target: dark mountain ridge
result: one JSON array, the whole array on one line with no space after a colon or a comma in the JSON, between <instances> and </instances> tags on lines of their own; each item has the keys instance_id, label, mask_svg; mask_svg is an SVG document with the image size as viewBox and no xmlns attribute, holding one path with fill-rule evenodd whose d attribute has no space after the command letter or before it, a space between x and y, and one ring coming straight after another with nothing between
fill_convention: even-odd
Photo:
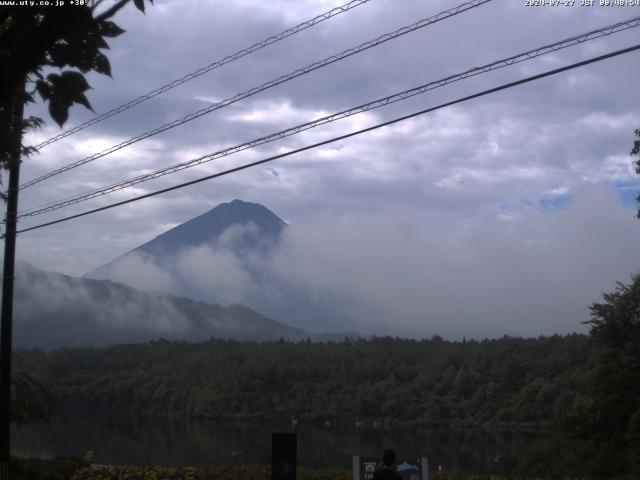
<instances>
[{"instance_id":1,"label":"dark mountain ridge","mask_svg":"<svg viewBox=\"0 0 640 480\"><path fill-rule=\"evenodd\" d=\"M119 343L145 342L162 337L171 340L202 341L212 337L262 341L279 339L300 340L314 335L306 331L288 326L271 319L244 305L223 306L218 304L211 304L169 294L141 291L112 281L80 278L57 273L45 272L26 264L19 264L16 277L14 343L17 348L57 348L63 346L104 346Z\"/></svg>"}]
</instances>

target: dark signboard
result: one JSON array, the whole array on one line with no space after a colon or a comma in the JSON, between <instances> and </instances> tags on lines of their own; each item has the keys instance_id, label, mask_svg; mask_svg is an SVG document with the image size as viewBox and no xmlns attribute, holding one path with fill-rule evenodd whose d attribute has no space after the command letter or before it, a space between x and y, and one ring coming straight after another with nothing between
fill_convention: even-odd
<instances>
[{"instance_id":1,"label":"dark signboard","mask_svg":"<svg viewBox=\"0 0 640 480\"><path fill-rule=\"evenodd\" d=\"M393 467L401 476L403 480L428 480L428 466L427 459L423 457L418 458L414 457L406 458L401 457L397 459ZM380 466L381 462L380 458L373 457L355 456L353 459L353 480L372 480L375 472Z\"/></svg>"},{"instance_id":2,"label":"dark signboard","mask_svg":"<svg viewBox=\"0 0 640 480\"><path fill-rule=\"evenodd\" d=\"M296 480L297 451L297 434L293 433L272 433L272 471L271 480Z\"/></svg>"},{"instance_id":3,"label":"dark signboard","mask_svg":"<svg viewBox=\"0 0 640 480\"><path fill-rule=\"evenodd\" d=\"M359 457L359 464L358 469L360 473L360 477L359 480L372 480L374 472L378 469L379 459L374 458L370 457Z\"/></svg>"}]
</instances>

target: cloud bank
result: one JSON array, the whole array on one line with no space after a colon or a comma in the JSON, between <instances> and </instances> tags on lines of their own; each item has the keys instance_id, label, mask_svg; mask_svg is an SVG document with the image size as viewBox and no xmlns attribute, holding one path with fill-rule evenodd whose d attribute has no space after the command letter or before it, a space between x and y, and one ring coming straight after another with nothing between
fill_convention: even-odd
<instances>
[{"instance_id":1,"label":"cloud bank","mask_svg":"<svg viewBox=\"0 0 640 480\"><path fill-rule=\"evenodd\" d=\"M582 322L589 319L589 305L640 269L637 253L640 236L640 226L612 189L589 187L569 193L562 191L548 194L556 201L545 208L524 203L499 211L485 211L476 215L448 215L441 212L422 215L396 208L365 214L315 217L286 228L279 244L265 256L252 255L240 258L220 244L187 249L161 267L140 256L129 257L114 270L113 279L141 288L186 294L204 300L226 303L243 302L280 321L317 331L355 330L367 334L385 334L422 337L437 334L452 338L512 335L532 336L587 331ZM560 204L553 195L566 197Z\"/></svg>"},{"instance_id":2,"label":"cloud bank","mask_svg":"<svg viewBox=\"0 0 640 480\"><path fill-rule=\"evenodd\" d=\"M631 208L640 186L629 156L635 129L640 127L637 52L470 102L250 170L21 236L17 255L39 267L75 275L85 273L223 201L240 198L264 204L293 225L286 250L272 258L269 271L278 278L256 280L246 261L228 257L221 251L187 251L177 267L202 297L216 293L231 300L241 300L304 324L306 316L329 329L342 324L366 331L496 335L504 333L536 334L578 329L588 313L586 306L637 269L639 260L630 246L639 240ZM635 8L589 7L530 8L519 1L495 1L255 96L21 192L20 208L29 208L149 172L483 64L635 16ZM164 2L149 8L144 18L132 7L116 19L128 33L110 42L113 79L91 75L90 101L99 113L335 6L336 2L306 0L298 2L242 2ZM196 80L49 147L23 163L22 179L28 180L220 100L452 6L450 1L392 0L376 0ZM156 190L345 133L517 79L637 43L637 30L631 30L417 96L409 101L348 119L55 213L21 221L23 228ZM126 272L132 283L166 291L175 288L175 278L141 259ZM283 310L281 297L301 292L317 300L311 313L307 304ZM27 142L36 143L60 132L51 122L41 131L31 133ZM73 109L67 128L90 118L89 111ZM29 113L48 118L45 105L29 105ZM322 308L324 304L340 307L334 315ZM616 190L628 206L619 205Z\"/></svg>"}]
</instances>

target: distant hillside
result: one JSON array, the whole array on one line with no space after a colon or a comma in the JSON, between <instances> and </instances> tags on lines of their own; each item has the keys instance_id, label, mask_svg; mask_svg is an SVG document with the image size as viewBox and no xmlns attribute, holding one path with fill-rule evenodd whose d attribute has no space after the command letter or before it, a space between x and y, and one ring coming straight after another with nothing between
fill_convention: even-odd
<instances>
[{"instance_id":1,"label":"distant hillside","mask_svg":"<svg viewBox=\"0 0 640 480\"><path fill-rule=\"evenodd\" d=\"M313 336L309 332L290 327L266 317L244 305L233 305L226 307L216 304L210 304L172 295L141 291L110 281L78 278L56 273L45 272L25 264L20 264L16 275L14 345L18 348L55 348L63 346L104 346L116 343L144 342L161 337L172 340L202 341L213 337L263 341L283 338L295 340Z\"/></svg>"}]
</instances>

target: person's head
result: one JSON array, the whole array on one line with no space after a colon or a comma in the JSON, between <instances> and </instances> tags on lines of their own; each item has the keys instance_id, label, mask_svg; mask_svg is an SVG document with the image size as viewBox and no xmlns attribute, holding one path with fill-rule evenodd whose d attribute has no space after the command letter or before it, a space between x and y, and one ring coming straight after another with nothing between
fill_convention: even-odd
<instances>
[{"instance_id":1,"label":"person's head","mask_svg":"<svg viewBox=\"0 0 640 480\"><path fill-rule=\"evenodd\" d=\"M390 449L386 449L383 453L382 460L383 458L383 464L388 467L391 467L395 461L396 457L396 454L394 450Z\"/></svg>"}]
</instances>

